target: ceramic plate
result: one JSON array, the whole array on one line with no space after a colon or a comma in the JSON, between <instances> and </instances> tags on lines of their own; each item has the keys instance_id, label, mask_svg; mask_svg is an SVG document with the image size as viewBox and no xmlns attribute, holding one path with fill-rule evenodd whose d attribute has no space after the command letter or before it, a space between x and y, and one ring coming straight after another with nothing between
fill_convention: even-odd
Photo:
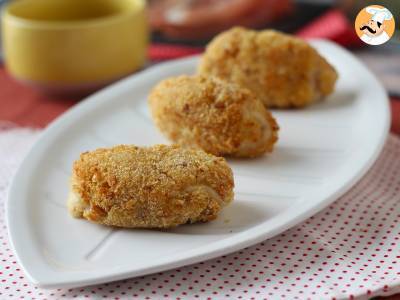
<instances>
[{"instance_id":1,"label":"ceramic plate","mask_svg":"<svg viewBox=\"0 0 400 300\"><path fill-rule=\"evenodd\" d=\"M113 229L72 218L67 212L66 201L72 162L84 151L120 144L150 145L167 142L153 125L146 102L150 89L159 81L170 76L194 73L198 57L185 58L157 65L121 81L93 95L63 115L46 129L21 165L12 183L7 204L7 221L12 244L22 267L33 282L44 287L81 286L147 274L197 262L226 254L269 238L299 223L325 207L344 193L364 174L378 156L387 135L389 121L388 100L383 88L372 74L351 54L337 45L324 41L312 41L313 45L338 69L339 77L336 92L323 102L302 110L285 110L273 111L281 127L279 141L273 153L257 159L228 160L234 171L235 183L235 200L215 221L205 224L185 225L169 231Z\"/></svg>"}]
</instances>

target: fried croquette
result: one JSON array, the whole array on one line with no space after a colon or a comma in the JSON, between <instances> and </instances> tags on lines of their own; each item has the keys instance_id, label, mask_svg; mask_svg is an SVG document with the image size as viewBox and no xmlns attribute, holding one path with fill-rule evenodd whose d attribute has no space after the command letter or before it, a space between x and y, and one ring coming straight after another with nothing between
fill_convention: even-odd
<instances>
[{"instance_id":1,"label":"fried croquette","mask_svg":"<svg viewBox=\"0 0 400 300\"><path fill-rule=\"evenodd\" d=\"M255 31L240 27L236 27L228 31L222 33L213 39L207 47L199 65L198 72L204 75L215 76L228 81L234 82L251 90L262 100L266 107L286 108L291 107L303 107L315 102L332 93L338 76L334 68L311 46L303 40L290 35L271 30Z\"/></svg>"},{"instance_id":2,"label":"fried croquette","mask_svg":"<svg viewBox=\"0 0 400 300\"><path fill-rule=\"evenodd\" d=\"M234 184L232 171L224 159L206 153L200 150L187 149L176 146L157 145L152 147L139 147L128 145L120 145L112 148L103 148L81 154L79 159L74 162L68 206L70 212L74 217L83 218L101 224L122 227L151 228L168 228L187 223L204 222L215 219L222 208L232 201Z\"/></svg>"},{"instance_id":3,"label":"fried croquette","mask_svg":"<svg viewBox=\"0 0 400 300\"><path fill-rule=\"evenodd\" d=\"M265 108L260 100L250 91L235 84L229 83L216 78L201 76L181 76L164 80L157 85L152 91L149 98L149 102L153 118L159 129L173 142L187 147L200 148L209 153L219 156L254 157L272 151L274 144L277 140L278 125L270 113Z\"/></svg>"}]
</instances>

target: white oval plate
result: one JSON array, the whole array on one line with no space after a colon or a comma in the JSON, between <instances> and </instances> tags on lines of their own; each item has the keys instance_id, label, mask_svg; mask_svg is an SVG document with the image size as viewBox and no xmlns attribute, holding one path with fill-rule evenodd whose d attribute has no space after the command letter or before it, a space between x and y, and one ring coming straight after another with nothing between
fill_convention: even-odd
<instances>
[{"instance_id":1,"label":"white oval plate","mask_svg":"<svg viewBox=\"0 0 400 300\"><path fill-rule=\"evenodd\" d=\"M83 151L118 144L150 145L167 142L152 124L147 106L146 98L151 88L162 79L171 76L194 72L199 57L185 58L157 65L121 81L93 95L66 113L46 129L21 165L13 180L7 205L8 227L13 247L25 272L34 283L44 287L81 286L152 273L220 256L267 239L299 223L325 207L344 193L364 174L378 156L387 135L389 120L388 100L383 88L371 73L352 55L337 45L324 41L312 41L313 45L338 69L339 77L336 92L323 102L302 110L287 110L273 111L281 127L279 143L273 153L257 159L228 160L235 174L235 200L215 221L205 224L185 225L169 231L114 229L71 218L65 206L72 163Z\"/></svg>"}]
</instances>

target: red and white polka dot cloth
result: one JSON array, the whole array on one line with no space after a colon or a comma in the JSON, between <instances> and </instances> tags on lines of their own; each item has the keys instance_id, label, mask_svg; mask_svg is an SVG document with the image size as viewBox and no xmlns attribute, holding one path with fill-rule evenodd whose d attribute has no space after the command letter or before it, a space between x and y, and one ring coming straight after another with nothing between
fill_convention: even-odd
<instances>
[{"instance_id":1,"label":"red and white polka dot cloth","mask_svg":"<svg viewBox=\"0 0 400 300\"><path fill-rule=\"evenodd\" d=\"M374 166L364 178L344 196L329 207L303 223L274 238L236 253L194 265L143 277L90 287L70 289L44 290L37 288L25 278L9 245L4 218L4 209L5 193L10 177L27 148L35 139L38 133L30 130L13 129L0 133L0 201L1 205L0 222L0 299L134 299L320 299L365 299L380 295L388 295L400 292L400 152L400 138L390 136L380 157Z\"/></svg>"}]
</instances>

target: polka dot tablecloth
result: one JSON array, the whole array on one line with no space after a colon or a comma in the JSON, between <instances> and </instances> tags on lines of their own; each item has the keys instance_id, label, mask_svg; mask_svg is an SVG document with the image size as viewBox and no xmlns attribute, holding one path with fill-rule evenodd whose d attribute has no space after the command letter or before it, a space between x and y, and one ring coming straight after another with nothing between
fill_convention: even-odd
<instances>
[{"instance_id":1,"label":"polka dot tablecloth","mask_svg":"<svg viewBox=\"0 0 400 300\"><path fill-rule=\"evenodd\" d=\"M9 245L4 216L4 205L6 191L11 176L29 146L37 137L38 131L23 129L13 129L0 132L0 202L1 206L0 223L0 299L175 299L366 299L379 295L388 295L400 292L400 151L400 138L390 136L380 157L368 174L344 196L329 207L303 223L271 239L238 252L202 263L148 276L88 287L69 289L43 290L30 283L25 277Z\"/></svg>"}]
</instances>

